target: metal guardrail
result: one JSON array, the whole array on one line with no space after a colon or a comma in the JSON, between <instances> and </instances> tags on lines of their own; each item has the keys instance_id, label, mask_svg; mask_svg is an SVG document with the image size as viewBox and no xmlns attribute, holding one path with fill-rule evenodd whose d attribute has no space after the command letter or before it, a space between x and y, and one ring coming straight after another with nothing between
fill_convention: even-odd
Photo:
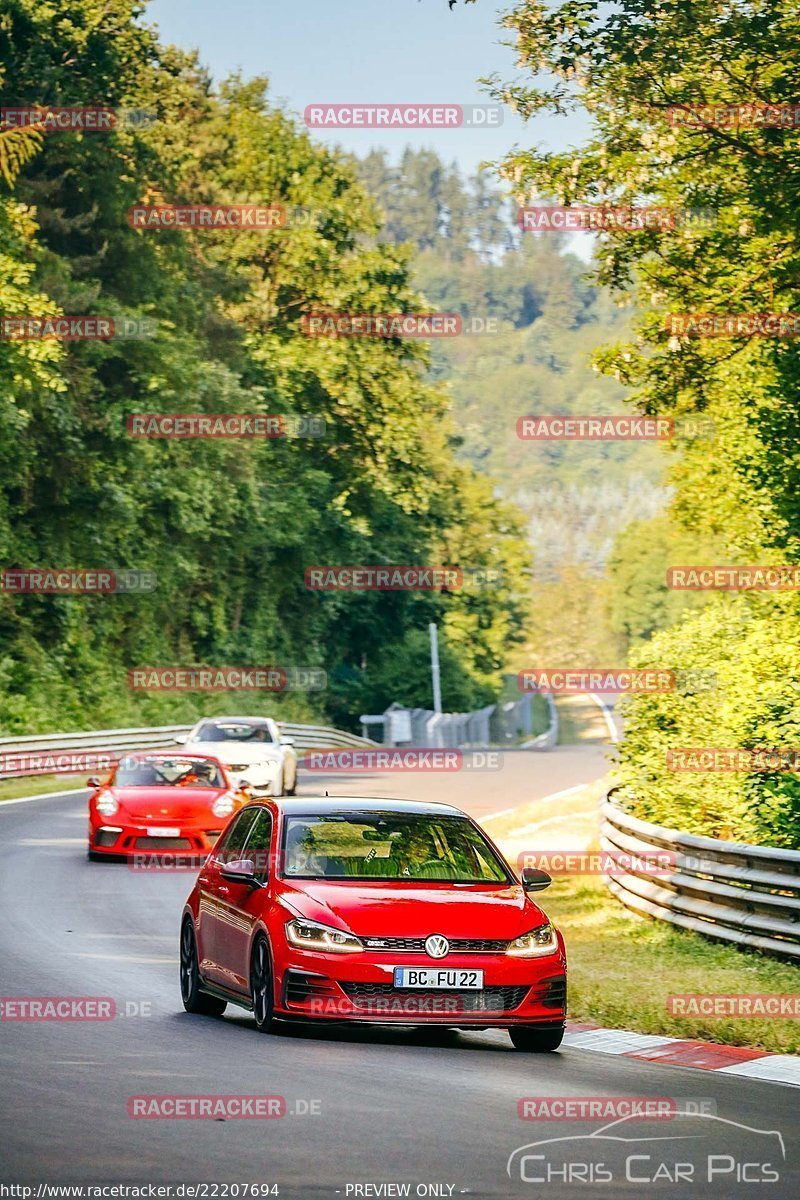
<instances>
[{"instance_id":1,"label":"metal guardrail","mask_svg":"<svg viewBox=\"0 0 800 1200\"><path fill-rule=\"evenodd\" d=\"M647 823L624 811L614 799L612 788L602 805L601 844L602 850L625 855L625 867L604 881L614 896L632 910L715 939L800 961L800 851L721 841ZM674 853L674 870L662 877L652 865L653 853L666 850ZM628 864L630 856L649 856L650 862Z\"/></svg>"},{"instance_id":2,"label":"metal guardrail","mask_svg":"<svg viewBox=\"0 0 800 1200\"><path fill-rule=\"evenodd\" d=\"M545 699L548 706L549 718L549 725L546 731L538 735L528 742L524 743L523 748L527 749L546 750L553 749L558 743L559 723L558 712L552 693L543 693Z\"/></svg>"},{"instance_id":3,"label":"metal guardrail","mask_svg":"<svg viewBox=\"0 0 800 1200\"><path fill-rule=\"evenodd\" d=\"M532 695L526 694L518 700L486 706L482 709L461 713L438 713L432 710L420 708L407 708L394 703L383 714L361 716L362 727L380 726L384 745L443 748L499 746L517 744L520 738L531 738L533 730ZM554 706L551 710L551 723L549 732L525 744L527 748L541 748L540 739L546 739L553 728Z\"/></svg>"},{"instance_id":4,"label":"metal guardrail","mask_svg":"<svg viewBox=\"0 0 800 1200\"><path fill-rule=\"evenodd\" d=\"M111 760L121 752L176 746L176 739L188 733L194 724L159 727L132 728L83 732L44 734L15 738L0 738L0 780L54 774L74 774L94 769L90 763L74 766L74 760ZM375 746L372 740L327 726L277 722L281 735L292 738L297 749L318 749ZM67 769L72 758L73 770Z\"/></svg>"}]
</instances>

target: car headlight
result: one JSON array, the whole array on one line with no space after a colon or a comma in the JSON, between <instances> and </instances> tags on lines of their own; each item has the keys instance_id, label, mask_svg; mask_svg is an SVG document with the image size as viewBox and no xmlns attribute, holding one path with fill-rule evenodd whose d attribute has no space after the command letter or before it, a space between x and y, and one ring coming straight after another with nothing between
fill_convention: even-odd
<instances>
[{"instance_id":1,"label":"car headlight","mask_svg":"<svg viewBox=\"0 0 800 1200\"><path fill-rule=\"evenodd\" d=\"M511 941L506 950L506 954L523 957L529 957L550 954L557 950L558 944L555 930L551 924L547 923Z\"/></svg>"},{"instance_id":2,"label":"car headlight","mask_svg":"<svg viewBox=\"0 0 800 1200\"><path fill-rule=\"evenodd\" d=\"M234 811L236 806L233 798L228 794L224 794L215 800L212 806L212 811L215 816L220 817L229 817Z\"/></svg>"},{"instance_id":3,"label":"car headlight","mask_svg":"<svg viewBox=\"0 0 800 1200\"><path fill-rule=\"evenodd\" d=\"M287 939L291 945L302 948L332 952L354 952L363 950L362 942L355 936L313 921L299 919L288 922L285 927Z\"/></svg>"},{"instance_id":4,"label":"car headlight","mask_svg":"<svg viewBox=\"0 0 800 1200\"><path fill-rule=\"evenodd\" d=\"M115 815L119 808L118 802L114 796L109 793L103 793L96 801L96 809L102 816L107 817Z\"/></svg>"},{"instance_id":5,"label":"car headlight","mask_svg":"<svg viewBox=\"0 0 800 1200\"><path fill-rule=\"evenodd\" d=\"M237 765L230 765L230 771L240 776L243 775L250 779L268 776L275 773L278 763L271 761L262 761L256 763Z\"/></svg>"}]
</instances>

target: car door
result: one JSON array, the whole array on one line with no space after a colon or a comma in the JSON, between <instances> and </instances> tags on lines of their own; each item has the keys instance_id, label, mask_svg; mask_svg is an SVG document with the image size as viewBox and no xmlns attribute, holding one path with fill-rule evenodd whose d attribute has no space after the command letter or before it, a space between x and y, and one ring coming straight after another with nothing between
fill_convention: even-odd
<instances>
[{"instance_id":1,"label":"car door","mask_svg":"<svg viewBox=\"0 0 800 1200\"><path fill-rule=\"evenodd\" d=\"M234 819L217 843L202 869L198 880L199 892L198 948L201 974L210 981L218 984L224 982L219 960L220 928L228 898L230 885L221 876L222 865L242 857L245 844L258 815L258 808L244 807Z\"/></svg>"},{"instance_id":2,"label":"car door","mask_svg":"<svg viewBox=\"0 0 800 1200\"><path fill-rule=\"evenodd\" d=\"M223 880L220 890L218 964L225 987L247 993L250 987L250 950L254 928L263 909L266 894L262 887L253 887L247 884ZM240 857L253 861L257 881L267 886L270 878L270 866L273 861L272 843L274 823L271 811L266 808L259 808Z\"/></svg>"}]
</instances>

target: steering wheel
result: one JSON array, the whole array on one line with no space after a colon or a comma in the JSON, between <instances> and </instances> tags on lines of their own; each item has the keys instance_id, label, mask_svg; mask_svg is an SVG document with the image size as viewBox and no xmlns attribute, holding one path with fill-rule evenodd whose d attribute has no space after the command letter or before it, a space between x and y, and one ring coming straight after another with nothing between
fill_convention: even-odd
<instances>
[{"instance_id":1,"label":"steering wheel","mask_svg":"<svg viewBox=\"0 0 800 1200\"><path fill-rule=\"evenodd\" d=\"M416 868L414 874L417 876L427 868L433 867L440 871L444 867L446 874L438 877L454 877L456 873L451 864L441 859L435 858L425 861Z\"/></svg>"}]
</instances>

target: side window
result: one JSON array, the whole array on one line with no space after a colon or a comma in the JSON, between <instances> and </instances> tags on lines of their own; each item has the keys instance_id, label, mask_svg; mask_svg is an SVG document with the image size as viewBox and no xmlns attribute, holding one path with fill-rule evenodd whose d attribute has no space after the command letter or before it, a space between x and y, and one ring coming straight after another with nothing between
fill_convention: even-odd
<instances>
[{"instance_id":1,"label":"side window","mask_svg":"<svg viewBox=\"0 0 800 1200\"><path fill-rule=\"evenodd\" d=\"M258 814L258 809L245 808L238 816L228 830L217 843L214 850L214 857L219 860L224 858L228 863L242 857L241 852Z\"/></svg>"},{"instance_id":2,"label":"side window","mask_svg":"<svg viewBox=\"0 0 800 1200\"><path fill-rule=\"evenodd\" d=\"M243 857L250 859L254 862L256 878L262 883L267 881L269 874L269 855L273 823L271 814L265 809L260 809L247 842Z\"/></svg>"}]
</instances>

